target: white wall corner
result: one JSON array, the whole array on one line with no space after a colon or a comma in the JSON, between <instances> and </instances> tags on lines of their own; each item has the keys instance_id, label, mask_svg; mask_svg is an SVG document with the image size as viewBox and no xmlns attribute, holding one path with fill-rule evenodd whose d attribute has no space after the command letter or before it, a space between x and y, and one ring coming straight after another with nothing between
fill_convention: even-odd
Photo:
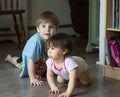
<instances>
[{"instance_id":1,"label":"white wall corner","mask_svg":"<svg viewBox=\"0 0 120 97\"><path fill-rule=\"evenodd\" d=\"M100 23L99 36L100 34L99 41L99 61L96 63L99 64L104 65L105 63L105 35L106 25L106 21L105 23L106 19L106 0L100 0Z\"/></svg>"}]
</instances>

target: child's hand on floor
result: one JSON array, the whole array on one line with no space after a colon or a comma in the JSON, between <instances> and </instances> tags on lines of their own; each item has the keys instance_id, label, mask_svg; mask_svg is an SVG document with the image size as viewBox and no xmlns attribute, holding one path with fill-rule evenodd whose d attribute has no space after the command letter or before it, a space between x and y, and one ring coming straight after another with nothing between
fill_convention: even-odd
<instances>
[{"instance_id":1,"label":"child's hand on floor","mask_svg":"<svg viewBox=\"0 0 120 97\"><path fill-rule=\"evenodd\" d=\"M43 84L43 83L44 82L39 79L32 79L30 82L31 85L35 86L39 86Z\"/></svg>"},{"instance_id":2,"label":"child's hand on floor","mask_svg":"<svg viewBox=\"0 0 120 97\"><path fill-rule=\"evenodd\" d=\"M72 97L69 93L65 92L63 93L62 93L57 97Z\"/></svg>"},{"instance_id":3,"label":"child's hand on floor","mask_svg":"<svg viewBox=\"0 0 120 97\"><path fill-rule=\"evenodd\" d=\"M61 90L57 87L52 88L49 92L51 94L60 94L61 92Z\"/></svg>"}]
</instances>

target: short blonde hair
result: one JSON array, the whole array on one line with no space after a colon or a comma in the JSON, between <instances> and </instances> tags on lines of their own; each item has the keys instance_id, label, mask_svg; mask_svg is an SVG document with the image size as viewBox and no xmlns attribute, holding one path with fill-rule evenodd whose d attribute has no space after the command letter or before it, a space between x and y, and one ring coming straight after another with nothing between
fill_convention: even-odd
<instances>
[{"instance_id":1,"label":"short blonde hair","mask_svg":"<svg viewBox=\"0 0 120 97\"><path fill-rule=\"evenodd\" d=\"M37 20L36 21L36 26L37 28L40 24L40 23L44 21L45 22L49 22L53 23L56 27L57 28L59 28L59 24L60 24L58 17L52 12L50 11L46 11L42 13L41 13Z\"/></svg>"}]
</instances>

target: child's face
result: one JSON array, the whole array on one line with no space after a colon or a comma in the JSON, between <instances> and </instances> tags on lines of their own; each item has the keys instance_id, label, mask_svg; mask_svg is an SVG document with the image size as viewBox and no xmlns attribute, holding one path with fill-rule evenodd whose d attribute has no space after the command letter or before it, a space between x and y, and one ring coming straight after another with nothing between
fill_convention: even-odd
<instances>
[{"instance_id":1,"label":"child's face","mask_svg":"<svg viewBox=\"0 0 120 97\"><path fill-rule=\"evenodd\" d=\"M60 60L58 59L64 58L64 57L67 52L67 50L62 50L61 48L52 46L51 44L50 47L49 47L47 52L48 56L54 60Z\"/></svg>"},{"instance_id":2,"label":"child's face","mask_svg":"<svg viewBox=\"0 0 120 97\"><path fill-rule=\"evenodd\" d=\"M44 22L40 23L39 27L37 27L37 31L40 35L45 42L50 36L51 36L57 32L57 29L55 25L51 23L47 22Z\"/></svg>"}]
</instances>

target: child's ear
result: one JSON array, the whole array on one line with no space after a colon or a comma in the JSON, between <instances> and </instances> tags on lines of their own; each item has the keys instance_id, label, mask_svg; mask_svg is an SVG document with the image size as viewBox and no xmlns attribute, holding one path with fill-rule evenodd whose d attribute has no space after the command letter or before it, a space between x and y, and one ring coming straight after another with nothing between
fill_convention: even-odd
<instances>
[{"instance_id":1,"label":"child's ear","mask_svg":"<svg viewBox=\"0 0 120 97\"><path fill-rule=\"evenodd\" d=\"M65 54L68 53L68 49L66 49L63 51L63 55L67 55Z\"/></svg>"},{"instance_id":2,"label":"child's ear","mask_svg":"<svg viewBox=\"0 0 120 97\"><path fill-rule=\"evenodd\" d=\"M39 27L36 27L37 32L39 32Z\"/></svg>"},{"instance_id":3,"label":"child's ear","mask_svg":"<svg viewBox=\"0 0 120 97\"><path fill-rule=\"evenodd\" d=\"M38 25L36 28L37 32L40 32L40 27Z\"/></svg>"}]
</instances>

